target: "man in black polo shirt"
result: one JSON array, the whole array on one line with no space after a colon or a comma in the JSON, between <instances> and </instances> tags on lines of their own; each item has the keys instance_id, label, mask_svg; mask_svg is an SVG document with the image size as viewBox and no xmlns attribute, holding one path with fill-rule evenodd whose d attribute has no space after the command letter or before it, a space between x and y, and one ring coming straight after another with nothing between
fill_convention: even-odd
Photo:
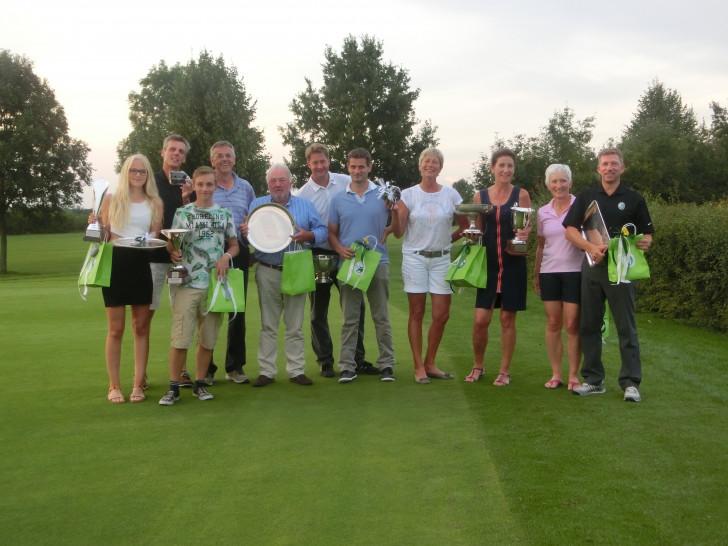
<instances>
[{"instance_id":1,"label":"man in black polo shirt","mask_svg":"<svg viewBox=\"0 0 728 546\"><path fill-rule=\"evenodd\" d=\"M189 142L183 137L177 134L171 134L164 139L161 154L163 160L162 169L156 173L154 177L160 197L163 203L164 210L162 227L169 230L172 226L172 221L177 208L189 203L193 187L188 183L181 185L172 185L169 180L170 171L179 171L185 161L190 148ZM161 296L167 275L172 266L169 254L165 247L153 251L150 257L150 264L153 281L153 295L150 307L150 320L161 301ZM192 387L193 383L186 370L183 370L181 386Z\"/></svg>"},{"instance_id":2,"label":"man in black polo shirt","mask_svg":"<svg viewBox=\"0 0 728 546\"><path fill-rule=\"evenodd\" d=\"M624 163L621 151L616 148L606 148L599 153L597 171L601 177L601 183L578 194L563 223L566 230L566 238L573 244L590 255L595 265L590 267L585 259L582 266L580 338L584 357L581 372L585 382L571 392L583 396L607 392L604 384L605 372L601 357L602 353L601 329L606 300L609 304L619 337L622 364L619 377L619 385L624 390L624 401L640 402L641 398L638 390L641 380L641 364L639 344L634 311L635 288L633 283L611 284L608 278L607 248L584 240L579 230L587 208L592 201L597 201L610 237L618 236L623 225L630 223L635 224L637 233L644 233L644 238L635 245L646 252L651 245L654 230L647 206L642 196L621 183L621 175L624 171Z\"/></svg>"}]
</instances>

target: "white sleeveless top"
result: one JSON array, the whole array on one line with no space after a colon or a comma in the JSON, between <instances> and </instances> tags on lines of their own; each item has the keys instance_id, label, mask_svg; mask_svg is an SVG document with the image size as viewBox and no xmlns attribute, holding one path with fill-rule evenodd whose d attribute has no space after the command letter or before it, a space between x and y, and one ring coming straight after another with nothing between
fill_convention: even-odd
<instances>
[{"instance_id":1,"label":"white sleeveless top","mask_svg":"<svg viewBox=\"0 0 728 546\"><path fill-rule=\"evenodd\" d=\"M136 237L148 233L151 227L152 217L152 208L146 199L143 203L130 203L129 216L125 225L120 228L111 224L111 232L112 232L123 238L128 237Z\"/></svg>"}]
</instances>

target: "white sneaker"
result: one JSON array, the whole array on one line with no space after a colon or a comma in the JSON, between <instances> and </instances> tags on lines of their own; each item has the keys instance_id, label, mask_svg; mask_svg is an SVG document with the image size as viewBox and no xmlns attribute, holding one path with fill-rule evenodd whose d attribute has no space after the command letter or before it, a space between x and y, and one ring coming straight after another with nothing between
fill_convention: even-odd
<instances>
[{"instance_id":1,"label":"white sneaker","mask_svg":"<svg viewBox=\"0 0 728 546\"><path fill-rule=\"evenodd\" d=\"M602 381L598 384L594 385L584 382L580 386L573 389L572 392L573 394L583 396L587 396L593 394L602 394L606 392L606 389Z\"/></svg>"},{"instance_id":2,"label":"white sneaker","mask_svg":"<svg viewBox=\"0 0 728 546\"><path fill-rule=\"evenodd\" d=\"M226 380L234 382L238 384L244 384L250 382L249 378L243 373L238 371L234 371L226 374Z\"/></svg>"},{"instance_id":3,"label":"white sneaker","mask_svg":"<svg viewBox=\"0 0 728 546\"><path fill-rule=\"evenodd\" d=\"M624 397L624 401L639 402L641 401L641 397L637 388L633 386L630 386L625 389Z\"/></svg>"}]
</instances>

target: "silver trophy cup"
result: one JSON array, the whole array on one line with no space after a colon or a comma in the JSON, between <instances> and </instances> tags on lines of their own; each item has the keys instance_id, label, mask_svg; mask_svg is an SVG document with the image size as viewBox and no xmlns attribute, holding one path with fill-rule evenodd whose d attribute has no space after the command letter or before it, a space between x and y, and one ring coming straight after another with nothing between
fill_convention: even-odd
<instances>
[{"instance_id":1,"label":"silver trophy cup","mask_svg":"<svg viewBox=\"0 0 728 546\"><path fill-rule=\"evenodd\" d=\"M329 284L333 282L332 274L336 272L338 261L338 257L334 255L322 254L317 254L313 256L315 275L315 282L319 284Z\"/></svg>"},{"instance_id":2,"label":"silver trophy cup","mask_svg":"<svg viewBox=\"0 0 728 546\"><path fill-rule=\"evenodd\" d=\"M103 179L97 179L92 182L92 192L93 199L92 212L95 216L99 215L102 202L109 186L109 182ZM87 226L85 235L83 238L85 241L98 242L102 241L100 226L98 222L93 222Z\"/></svg>"},{"instance_id":3,"label":"silver trophy cup","mask_svg":"<svg viewBox=\"0 0 728 546\"><path fill-rule=\"evenodd\" d=\"M455 213L467 216L470 226L462 232L465 237L471 235L478 238L484 233L476 227L476 220L479 214L491 214L494 208L494 206L490 204L462 204L455 206Z\"/></svg>"},{"instance_id":4,"label":"silver trophy cup","mask_svg":"<svg viewBox=\"0 0 728 546\"><path fill-rule=\"evenodd\" d=\"M515 230L522 230L529 224L531 216L535 209L520 207L517 204L511 207L512 213L512 223ZM507 246L507 250L510 254L517 255L525 255L527 252L527 241L519 239L517 235L514 239L508 241Z\"/></svg>"},{"instance_id":5,"label":"silver trophy cup","mask_svg":"<svg viewBox=\"0 0 728 546\"><path fill-rule=\"evenodd\" d=\"M167 237L173 244L175 251L179 251L183 242L183 238L192 231L189 229L162 229L161 233ZM182 264L178 264L170 270L167 276L168 284L173 285L182 284L188 275L188 271Z\"/></svg>"}]
</instances>

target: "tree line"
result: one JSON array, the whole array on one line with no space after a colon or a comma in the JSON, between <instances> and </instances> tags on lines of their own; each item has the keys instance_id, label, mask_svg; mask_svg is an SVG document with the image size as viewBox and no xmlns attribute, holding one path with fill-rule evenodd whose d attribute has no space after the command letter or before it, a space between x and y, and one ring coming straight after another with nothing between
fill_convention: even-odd
<instances>
[{"instance_id":1,"label":"tree line","mask_svg":"<svg viewBox=\"0 0 728 546\"><path fill-rule=\"evenodd\" d=\"M376 158L373 175L405 187L419 181L418 156L423 148L438 145L437 126L417 118L414 105L421 90L412 89L408 70L384 60L382 41L366 35L346 37L340 51L328 46L324 50L323 84L317 89L309 78L290 103L291 121L279 128L283 143L291 148L287 163L298 187L309 177L303 153L309 142L322 141L331 148L332 170L345 171L346 152L357 146L368 148ZM133 130L117 145L118 166L132 153L144 153L159 169L161 141L170 133L182 134L192 143L186 164L191 168L209 164L209 145L222 138L234 143L237 153L236 172L252 183L258 195L267 192L264 173L270 162L261 128L255 127L256 101L247 93L242 75L222 57L203 50L196 59L169 66L162 60L139 81L139 89L129 92L129 117ZM36 211L35 218L80 204L82 184L90 182L92 169L87 159L89 146L81 140L69 138L65 114L48 83L34 75L31 60L0 49L0 274L7 271L8 218ZM636 113L617 142L627 157L624 180L639 191L677 202L703 202L725 196L728 173L728 111L717 102L711 102L712 118L709 124L698 120L692 108L685 105L679 93L654 80L639 100ZM507 146L518 155L514 183L535 194L545 191L542 174L550 163L568 163L573 170L576 191L596 182L596 150L590 147L596 118L579 119L570 107L557 110L536 136L516 135L506 140L496 135L492 149ZM453 184L467 202L476 190L490 183L489 152L483 152L474 164L472 175Z\"/></svg>"}]
</instances>

